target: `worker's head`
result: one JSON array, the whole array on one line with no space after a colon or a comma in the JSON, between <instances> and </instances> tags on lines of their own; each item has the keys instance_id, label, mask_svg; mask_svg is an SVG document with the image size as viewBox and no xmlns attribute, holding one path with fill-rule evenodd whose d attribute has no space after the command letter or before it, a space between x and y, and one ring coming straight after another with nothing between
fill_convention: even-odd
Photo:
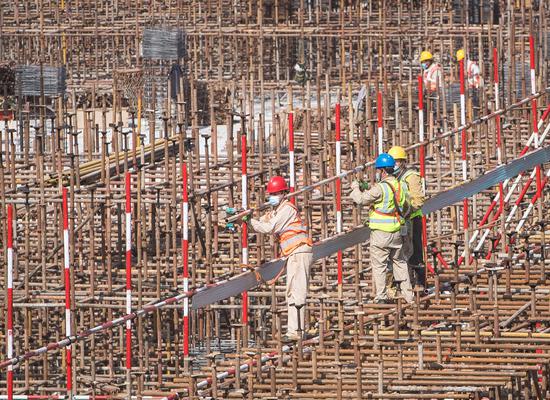
<instances>
[{"instance_id":1,"label":"worker's head","mask_svg":"<svg viewBox=\"0 0 550 400\"><path fill-rule=\"evenodd\" d=\"M404 148L400 146L393 146L388 152L389 155L392 156L395 161L395 166L394 171L397 172L401 169L405 167L407 162L407 154Z\"/></svg>"},{"instance_id":2,"label":"worker's head","mask_svg":"<svg viewBox=\"0 0 550 400\"><path fill-rule=\"evenodd\" d=\"M459 62L465 59L465 53L464 49L459 49L456 53L456 61Z\"/></svg>"},{"instance_id":3,"label":"worker's head","mask_svg":"<svg viewBox=\"0 0 550 400\"><path fill-rule=\"evenodd\" d=\"M425 70L429 68L433 61L433 55L428 51L422 51L421 55L420 56L420 62L423 70Z\"/></svg>"},{"instance_id":4,"label":"worker's head","mask_svg":"<svg viewBox=\"0 0 550 400\"><path fill-rule=\"evenodd\" d=\"M269 195L268 199L268 203L273 206L277 206L281 201L284 196L288 193L289 189L285 179L281 176L273 176L269 181L266 188Z\"/></svg>"},{"instance_id":5,"label":"worker's head","mask_svg":"<svg viewBox=\"0 0 550 400\"><path fill-rule=\"evenodd\" d=\"M395 161L393 157L387 153L381 153L375 161L375 167L377 171L377 179L381 179L389 175L393 175L395 166Z\"/></svg>"}]
</instances>

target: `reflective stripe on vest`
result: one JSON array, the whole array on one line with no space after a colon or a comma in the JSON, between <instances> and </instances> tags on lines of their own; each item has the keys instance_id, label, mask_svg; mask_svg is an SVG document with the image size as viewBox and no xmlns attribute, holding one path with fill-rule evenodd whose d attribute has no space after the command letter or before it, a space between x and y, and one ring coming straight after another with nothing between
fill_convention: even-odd
<instances>
[{"instance_id":1,"label":"reflective stripe on vest","mask_svg":"<svg viewBox=\"0 0 550 400\"><path fill-rule=\"evenodd\" d=\"M408 188L408 184L407 179L412 175L419 175L418 172L412 169L407 169L402 175L399 180L402 183L406 184ZM410 214L409 219L412 219L416 217L421 217L422 213L421 209L418 209Z\"/></svg>"},{"instance_id":2,"label":"reflective stripe on vest","mask_svg":"<svg viewBox=\"0 0 550 400\"><path fill-rule=\"evenodd\" d=\"M428 91L433 92L437 90L438 86L438 74L440 70L439 64L434 63L425 71L423 77L425 86Z\"/></svg>"},{"instance_id":3,"label":"reflective stripe on vest","mask_svg":"<svg viewBox=\"0 0 550 400\"><path fill-rule=\"evenodd\" d=\"M305 244L312 246L312 241L309 237L307 227L302 223L298 214L296 214L295 220L276 233L283 256L287 256L299 247ZM297 213L297 207L288 201L288 205L294 208Z\"/></svg>"},{"instance_id":4,"label":"reflective stripe on vest","mask_svg":"<svg viewBox=\"0 0 550 400\"><path fill-rule=\"evenodd\" d=\"M480 70L478 66L475 62L468 60L467 67L467 73L468 83L471 88L479 88L482 84L482 80L480 74Z\"/></svg>"},{"instance_id":5,"label":"reflective stripe on vest","mask_svg":"<svg viewBox=\"0 0 550 400\"><path fill-rule=\"evenodd\" d=\"M389 186L391 184L395 191L395 196L399 203L399 206L402 208L405 202L405 197L400 184L395 177L391 177L390 179L380 182L379 185L382 191L382 197L374 205L374 209L369 212L369 227L374 230L379 230L387 232L397 232L401 226L401 218L398 213L394 203L394 198L393 193Z\"/></svg>"}]
</instances>

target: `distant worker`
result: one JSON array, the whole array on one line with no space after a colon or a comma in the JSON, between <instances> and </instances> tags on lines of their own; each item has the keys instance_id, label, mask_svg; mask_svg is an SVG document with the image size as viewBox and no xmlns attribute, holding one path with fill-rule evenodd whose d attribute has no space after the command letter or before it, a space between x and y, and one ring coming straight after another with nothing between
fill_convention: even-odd
<instances>
[{"instance_id":1,"label":"distant worker","mask_svg":"<svg viewBox=\"0 0 550 400\"><path fill-rule=\"evenodd\" d=\"M394 158L396 166L394 172L396 177L400 183L407 185L410 201L410 214L408 218L408 237L404 244L405 250L405 255L408 259L408 264L415 276L415 280L411 275L412 282L425 287L425 278L426 280L424 265L422 235L422 213L421 208L425 201L425 189L419 172L415 169L407 166L407 154L404 148L399 146L393 146L388 153Z\"/></svg>"},{"instance_id":2,"label":"distant worker","mask_svg":"<svg viewBox=\"0 0 550 400\"><path fill-rule=\"evenodd\" d=\"M375 161L378 182L370 189L362 190L363 184L355 180L351 185L352 191L350 195L355 204L372 206L369 213L370 241L370 259L376 293L375 303L387 303L392 302L389 298L386 286L386 273L391 262L395 281L400 283L401 292L407 303L413 303L413 294L403 247L405 232L405 220L408 213L409 203L406 185L401 185L394 175L395 160L389 154L381 153Z\"/></svg>"},{"instance_id":3,"label":"distant worker","mask_svg":"<svg viewBox=\"0 0 550 400\"><path fill-rule=\"evenodd\" d=\"M480 73L480 69L477 63L469 59L467 59L464 66L468 84L469 88L478 89L483 86L483 80ZM465 52L463 49L459 49L456 54L457 63L465 59Z\"/></svg>"},{"instance_id":4,"label":"distant worker","mask_svg":"<svg viewBox=\"0 0 550 400\"><path fill-rule=\"evenodd\" d=\"M423 72L423 81L425 89L430 93L436 92L441 86L443 82L442 69L441 65L433 61L433 55L428 51L422 51L420 58L420 61Z\"/></svg>"},{"instance_id":5,"label":"distant worker","mask_svg":"<svg viewBox=\"0 0 550 400\"><path fill-rule=\"evenodd\" d=\"M297 341L299 337L299 327L302 332L306 331L305 322L305 306L307 295L310 272L313 258L312 247L312 242L308 234L307 227L303 224L296 206L287 200L282 199L290 191L284 178L280 176L273 176L267 184L267 191L269 195L268 202L274 209L258 219L251 219L250 223L253 229L257 232L266 234L271 233L275 234L280 246L282 256L287 257L286 266L286 296L288 316L287 334L283 337L283 341ZM297 318L300 313L300 319Z\"/></svg>"}]
</instances>

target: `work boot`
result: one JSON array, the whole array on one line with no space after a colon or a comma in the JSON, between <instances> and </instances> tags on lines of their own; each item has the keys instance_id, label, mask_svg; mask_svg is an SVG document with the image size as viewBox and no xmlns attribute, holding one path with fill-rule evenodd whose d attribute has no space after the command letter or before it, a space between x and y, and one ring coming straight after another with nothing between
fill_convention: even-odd
<instances>
[{"instance_id":1,"label":"work boot","mask_svg":"<svg viewBox=\"0 0 550 400\"><path fill-rule=\"evenodd\" d=\"M300 336L296 333L287 333L281 339L283 343L290 343L297 342L300 338Z\"/></svg>"},{"instance_id":2,"label":"work boot","mask_svg":"<svg viewBox=\"0 0 550 400\"><path fill-rule=\"evenodd\" d=\"M387 299L380 299L375 301L374 303L377 304L395 304L395 300L393 299L389 299L389 298Z\"/></svg>"},{"instance_id":3,"label":"work boot","mask_svg":"<svg viewBox=\"0 0 550 400\"><path fill-rule=\"evenodd\" d=\"M413 281L411 278L411 284L415 284L420 286L425 287L426 283L426 279L425 266L421 264L419 265L415 265L411 266L412 271L413 269L415 279Z\"/></svg>"}]
</instances>

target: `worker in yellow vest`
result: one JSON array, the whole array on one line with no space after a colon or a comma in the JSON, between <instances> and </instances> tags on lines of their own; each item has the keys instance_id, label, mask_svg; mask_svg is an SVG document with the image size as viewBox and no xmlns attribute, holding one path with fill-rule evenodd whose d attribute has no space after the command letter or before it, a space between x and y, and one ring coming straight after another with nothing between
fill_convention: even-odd
<instances>
[{"instance_id":1,"label":"worker in yellow vest","mask_svg":"<svg viewBox=\"0 0 550 400\"><path fill-rule=\"evenodd\" d=\"M416 279L411 279L411 281L421 286L425 286L425 271L423 255L422 230L422 213L421 208L426 200L424 184L419 172L415 169L407 166L407 154L404 148L400 146L393 146L388 152L395 160L396 165L394 170L396 177L400 183L407 185L410 200L411 212L407 221L409 233L404 245L410 271L413 273Z\"/></svg>"},{"instance_id":2,"label":"worker in yellow vest","mask_svg":"<svg viewBox=\"0 0 550 400\"><path fill-rule=\"evenodd\" d=\"M394 175L395 161L392 156L386 153L381 153L374 163L377 170L378 182L370 189L362 191L360 182L355 181L351 183L352 191L350 195L353 201L359 205L367 205L371 207L369 214L368 224L371 230L370 237L370 261L373 273L373 279L376 292L375 303L388 303L392 301L388 296L386 285L386 273L391 262L395 281L399 283L404 300L409 303L413 303L413 294L408 271L407 262L403 249L404 238L407 234L405 222L408 214L409 203L407 187L399 182Z\"/></svg>"},{"instance_id":3,"label":"worker in yellow vest","mask_svg":"<svg viewBox=\"0 0 550 400\"><path fill-rule=\"evenodd\" d=\"M252 229L260 233L271 233L275 235L279 243L282 255L287 258L286 265L286 295L288 318L287 331L282 341L295 341L299 339L299 331L305 331L305 306L307 295L310 272L313 258L312 249L312 241L308 233L307 227L303 224L296 206L287 200L283 200L285 195L290 191L284 178L280 176L273 176L267 184L267 191L269 195L268 202L274 209L258 219L251 218L250 222Z\"/></svg>"}]
</instances>

